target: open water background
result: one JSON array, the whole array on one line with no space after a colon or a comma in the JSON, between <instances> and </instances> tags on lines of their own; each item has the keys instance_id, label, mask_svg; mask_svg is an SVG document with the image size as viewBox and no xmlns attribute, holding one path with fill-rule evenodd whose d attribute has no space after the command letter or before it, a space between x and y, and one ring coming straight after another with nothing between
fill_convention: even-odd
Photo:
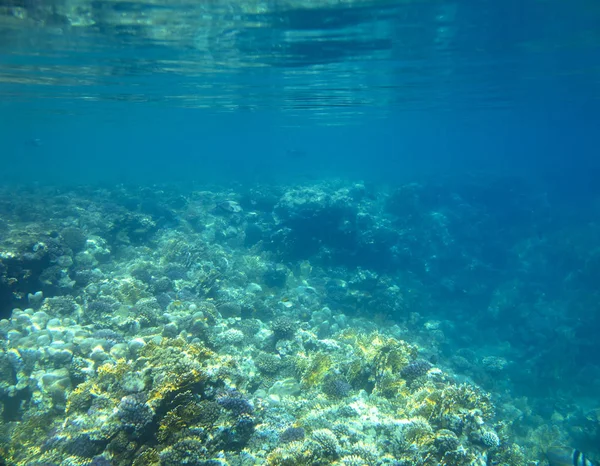
<instances>
[{"instance_id":1,"label":"open water background","mask_svg":"<svg viewBox=\"0 0 600 466\"><path fill-rule=\"evenodd\" d=\"M0 25L0 115L4 180L73 183L92 181L147 181L246 180L333 176L393 181L426 173L433 176L477 170L523 174L532 178L547 177L569 189L597 167L598 100L600 96L600 8L592 1L496 1L328 2L312 1L262 2L115 2L4 0ZM306 157L288 157L288 151L302 151Z\"/></svg>"}]
</instances>

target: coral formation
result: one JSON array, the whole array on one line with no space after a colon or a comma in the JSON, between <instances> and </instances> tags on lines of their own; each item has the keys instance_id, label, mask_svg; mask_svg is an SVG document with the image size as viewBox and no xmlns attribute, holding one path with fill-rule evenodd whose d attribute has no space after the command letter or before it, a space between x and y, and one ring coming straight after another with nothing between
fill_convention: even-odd
<instances>
[{"instance_id":1,"label":"coral formation","mask_svg":"<svg viewBox=\"0 0 600 466\"><path fill-rule=\"evenodd\" d=\"M78 214L78 223L53 221L34 208L26 220L15 218L0 240L0 299L5 317L0 322L0 452L9 464L218 465L270 464L275 465L528 465L541 460L548 445L578 441L591 446L600 426L598 412L558 400L544 411L529 398L511 395L518 371L533 368L525 359L517 363L509 347L480 345L478 330L510 313L518 313L520 286L492 284L499 258L489 258L490 271L472 292L480 297L490 291L490 308L461 323L462 287L476 275L484 256L467 244L452 250L444 245L475 233L460 230L450 212L473 218L485 210L483 200L468 208L462 200L466 192L440 197L433 187L413 185L367 197L364 187L324 183L234 196L230 193L194 192L181 199L181 193L165 193L164 205L144 202L145 194L123 189L121 205L101 193L87 194L94 207ZM551 369L566 356L555 350L540 355L540 380L553 380ZM521 253L535 258L536 245L521 244ZM524 316L522 334L537 342ZM574 341L561 335L556 344L564 350ZM470 341L460 329L478 324ZM538 311L549 298L533 293ZM593 274L593 263L588 263L579 272ZM500 332L512 331L499 322ZM595 371L590 362L584 372Z\"/></svg>"}]
</instances>

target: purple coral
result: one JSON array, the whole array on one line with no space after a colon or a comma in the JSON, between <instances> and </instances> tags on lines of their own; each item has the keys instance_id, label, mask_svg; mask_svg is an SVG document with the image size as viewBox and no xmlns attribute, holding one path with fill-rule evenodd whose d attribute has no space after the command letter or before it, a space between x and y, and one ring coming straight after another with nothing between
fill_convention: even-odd
<instances>
[{"instance_id":1,"label":"purple coral","mask_svg":"<svg viewBox=\"0 0 600 466\"><path fill-rule=\"evenodd\" d=\"M217 403L221 406L226 410L231 411L234 415L251 414L254 410L252 403L236 390L229 390L217 398Z\"/></svg>"},{"instance_id":2,"label":"purple coral","mask_svg":"<svg viewBox=\"0 0 600 466\"><path fill-rule=\"evenodd\" d=\"M419 377L425 375L432 368L432 364L425 360L419 359L410 363L401 370L401 375L404 379L408 381L412 381Z\"/></svg>"},{"instance_id":3,"label":"purple coral","mask_svg":"<svg viewBox=\"0 0 600 466\"><path fill-rule=\"evenodd\" d=\"M349 395L352 389L352 387L345 378L339 375L335 374L329 374L325 378L323 384L322 389L325 394L332 398L343 398Z\"/></svg>"},{"instance_id":4,"label":"purple coral","mask_svg":"<svg viewBox=\"0 0 600 466\"><path fill-rule=\"evenodd\" d=\"M122 398L122 399L118 406L116 415L127 429L131 430L135 433L140 433L147 425L151 423L154 416L154 413L151 407L134 395L130 395Z\"/></svg>"},{"instance_id":5,"label":"purple coral","mask_svg":"<svg viewBox=\"0 0 600 466\"><path fill-rule=\"evenodd\" d=\"M296 441L300 441L304 440L305 436L305 429L301 427L289 427L280 434L279 437L281 443L288 443Z\"/></svg>"}]
</instances>

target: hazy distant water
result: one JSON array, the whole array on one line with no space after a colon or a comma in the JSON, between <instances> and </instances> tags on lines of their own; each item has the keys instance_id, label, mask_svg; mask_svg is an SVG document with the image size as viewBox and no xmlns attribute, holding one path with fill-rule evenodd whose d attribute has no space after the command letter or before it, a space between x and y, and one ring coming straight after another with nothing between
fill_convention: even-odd
<instances>
[{"instance_id":1,"label":"hazy distant water","mask_svg":"<svg viewBox=\"0 0 600 466\"><path fill-rule=\"evenodd\" d=\"M476 170L545 172L562 175L566 166L586 175L596 156L595 131L600 93L600 7L594 1L362 1L292 0L272 2L201 2L73 1L7 0L0 2L0 129L4 179L79 181L104 179L110 181L230 179L281 179L291 175L303 177L335 176L410 179L413 174ZM290 149L304 151L306 158L285 157Z\"/></svg>"}]
</instances>

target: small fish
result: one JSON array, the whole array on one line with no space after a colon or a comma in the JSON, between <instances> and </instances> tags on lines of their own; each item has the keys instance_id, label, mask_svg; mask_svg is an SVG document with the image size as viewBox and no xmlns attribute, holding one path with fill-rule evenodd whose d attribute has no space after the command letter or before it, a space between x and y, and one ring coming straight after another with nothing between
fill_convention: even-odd
<instances>
[{"instance_id":1,"label":"small fish","mask_svg":"<svg viewBox=\"0 0 600 466\"><path fill-rule=\"evenodd\" d=\"M301 159L306 158L307 154L305 151L297 149L290 149L286 150L286 156L290 158L299 159Z\"/></svg>"},{"instance_id":2,"label":"small fish","mask_svg":"<svg viewBox=\"0 0 600 466\"><path fill-rule=\"evenodd\" d=\"M595 463L587 459L583 453L578 450L567 447L558 446L554 446L547 449L546 455L550 466L595 466Z\"/></svg>"},{"instance_id":3,"label":"small fish","mask_svg":"<svg viewBox=\"0 0 600 466\"><path fill-rule=\"evenodd\" d=\"M216 206L216 208L225 212L233 213L237 213L242 212L242 208L237 202L229 200L218 203Z\"/></svg>"},{"instance_id":4,"label":"small fish","mask_svg":"<svg viewBox=\"0 0 600 466\"><path fill-rule=\"evenodd\" d=\"M27 145L31 147L38 147L42 146L43 143L41 139L39 138L31 138L26 141L26 145Z\"/></svg>"}]
</instances>

